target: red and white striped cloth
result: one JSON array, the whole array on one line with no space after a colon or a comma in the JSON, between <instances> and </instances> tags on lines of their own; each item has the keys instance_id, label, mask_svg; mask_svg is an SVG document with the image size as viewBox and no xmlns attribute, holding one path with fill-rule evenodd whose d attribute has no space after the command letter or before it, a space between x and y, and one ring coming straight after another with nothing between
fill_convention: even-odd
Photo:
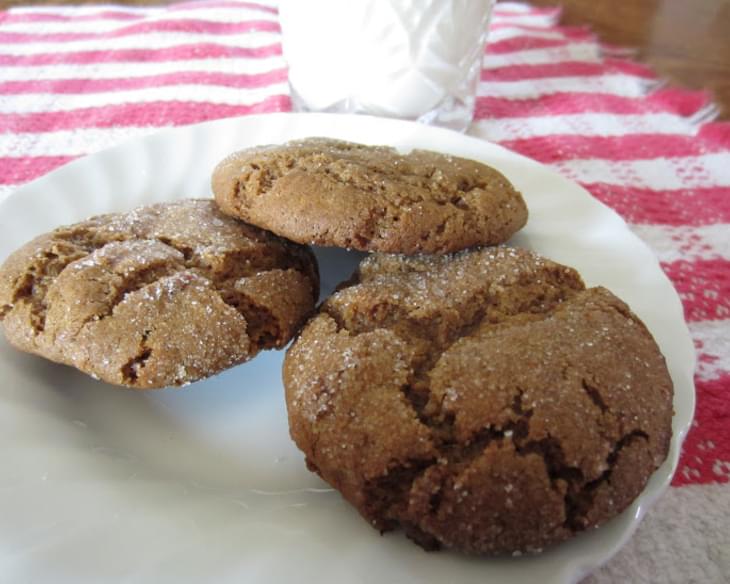
<instances>
[{"instance_id":1,"label":"red and white striped cloth","mask_svg":"<svg viewBox=\"0 0 730 584\"><path fill-rule=\"evenodd\" d=\"M592 582L730 582L730 124L712 121L717 112L706 94L665 87L651 70L626 58L626 52L600 44L587 28L557 27L558 10L503 3L496 8L479 91L476 120L469 133L497 142L547 164L582 185L622 215L640 237L651 246L680 293L699 356L696 421L688 437L673 486L618 557L588 579ZM14 8L0 13L0 200L18 185L49 172L72 159L161 128L236 115L290 110L290 104L275 1L201 0L164 7L129 7L113 5Z\"/></svg>"}]
</instances>

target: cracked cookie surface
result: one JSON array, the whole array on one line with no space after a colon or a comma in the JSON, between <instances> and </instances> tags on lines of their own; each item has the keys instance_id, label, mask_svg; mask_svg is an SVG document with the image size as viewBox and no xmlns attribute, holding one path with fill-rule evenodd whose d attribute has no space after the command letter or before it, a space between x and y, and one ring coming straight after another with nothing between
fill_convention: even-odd
<instances>
[{"instance_id":1,"label":"cracked cookie surface","mask_svg":"<svg viewBox=\"0 0 730 584\"><path fill-rule=\"evenodd\" d=\"M187 384L252 358L262 349L284 347L313 308L318 294L318 274L315 259L308 249L221 214L212 200L187 200L139 208L127 213L103 215L41 235L10 255L0 268L0 321L9 342L18 348L69 365L111 383L139 388L154 388Z\"/></svg>"},{"instance_id":2,"label":"cracked cookie surface","mask_svg":"<svg viewBox=\"0 0 730 584\"><path fill-rule=\"evenodd\" d=\"M414 256L374 255L364 259L354 279L324 302L286 354L284 377L291 435L306 457L308 467L341 492L373 526L382 531L400 528L424 548L448 547L472 553L494 554L537 551L611 519L632 502L667 455L671 434L673 387L663 358L649 331L621 300L602 287L586 289L577 272L526 251L500 247L475 249L448 256Z\"/></svg>"},{"instance_id":3,"label":"cracked cookie surface","mask_svg":"<svg viewBox=\"0 0 730 584\"><path fill-rule=\"evenodd\" d=\"M298 242L371 251L406 253L449 253L477 245L486 245L504 242L527 222L527 209L521 196L504 176L493 168L475 161L424 150L415 150L405 156L386 146L370 146L322 138L310 138L281 145L258 147L234 153L219 164L213 173L212 188L217 202L224 212Z\"/></svg>"}]
</instances>

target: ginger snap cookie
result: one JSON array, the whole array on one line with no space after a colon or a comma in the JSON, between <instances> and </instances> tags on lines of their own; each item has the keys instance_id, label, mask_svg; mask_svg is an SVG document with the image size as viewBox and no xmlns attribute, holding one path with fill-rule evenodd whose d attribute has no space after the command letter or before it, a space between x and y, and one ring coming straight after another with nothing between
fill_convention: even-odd
<instances>
[{"instance_id":1,"label":"ginger snap cookie","mask_svg":"<svg viewBox=\"0 0 730 584\"><path fill-rule=\"evenodd\" d=\"M448 253L472 246L497 244L505 241L527 222L527 209L521 195L501 173L482 163L430 151L416 150L404 155L387 146L370 146L323 138L311 138L284 144L252 148L232 154L216 166L212 179L212 187L217 203L224 212L297 242L370 251L405 253Z\"/></svg>"},{"instance_id":2,"label":"ginger snap cookie","mask_svg":"<svg viewBox=\"0 0 730 584\"><path fill-rule=\"evenodd\" d=\"M341 492L375 528L384 531L399 528L428 550L442 546L471 553L492 554L535 552L609 520L627 507L641 492L650 476L666 457L671 437L673 387L663 357L650 333L624 302L602 287L587 289L576 271L524 250L500 247L474 249L447 256L369 255L351 282L327 299L288 351L283 368L291 436L305 455L308 467Z\"/></svg>"},{"instance_id":3,"label":"ginger snap cookie","mask_svg":"<svg viewBox=\"0 0 730 584\"><path fill-rule=\"evenodd\" d=\"M187 384L252 358L259 350L284 346L313 309L318 293L318 274L315 259L309 250L221 214L212 200L187 200L139 208L127 213L103 215L41 235L10 255L0 268L0 323L9 342L18 348L76 368L108 382L138 388L154 388Z\"/></svg>"}]
</instances>

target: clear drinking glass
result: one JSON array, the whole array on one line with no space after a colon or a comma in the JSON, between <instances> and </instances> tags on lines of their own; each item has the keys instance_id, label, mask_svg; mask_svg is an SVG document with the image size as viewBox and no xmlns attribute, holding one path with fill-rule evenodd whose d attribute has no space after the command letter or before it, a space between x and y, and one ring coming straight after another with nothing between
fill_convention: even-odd
<instances>
[{"instance_id":1,"label":"clear drinking glass","mask_svg":"<svg viewBox=\"0 0 730 584\"><path fill-rule=\"evenodd\" d=\"M363 113L414 120L464 131L472 121L488 26L495 0L282 0L279 8L283 37L283 51L289 67L289 78L294 108L299 111Z\"/></svg>"}]
</instances>

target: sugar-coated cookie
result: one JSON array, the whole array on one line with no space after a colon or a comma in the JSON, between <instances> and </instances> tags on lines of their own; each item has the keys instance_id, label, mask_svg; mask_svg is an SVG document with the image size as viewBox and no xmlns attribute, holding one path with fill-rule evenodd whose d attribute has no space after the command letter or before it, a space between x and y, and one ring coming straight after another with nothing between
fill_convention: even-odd
<instances>
[{"instance_id":1,"label":"sugar-coated cookie","mask_svg":"<svg viewBox=\"0 0 730 584\"><path fill-rule=\"evenodd\" d=\"M666 457L671 436L673 386L662 355L649 331L621 300L602 287L586 289L577 272L528 251L500 247L475 249L446 256L374 255L364 259L356 276L324 303L288 351L283 368L291 436L306 456L308 467L341 492L373 526L382 531L399 528L427 549L443 546L471 553L498 554L537 551L601 524L624 510L640 494L649 478Z\"/></svg>"},{"instance_id":2,"label":"sugar-coated cookie","mask_svg":"<svg viewBox=\"0 0 730 584\"><path fill-rule=\"evenodd\" d=\"M41 235L12 254L0 268L0 324L9 342L18 348L66 364L111 383L139 388L153 388L186 384L250 359L261 349L284 346L314 307L318 292L318 274L315 259L308 249L221 214L211 200L188 200L139 208L127 213L103 215Z\"/></svg>"},{"instance_id":3,"label":"sugar-coated cookie","mask_svg":"<svg viewBox=\"0 0 730 584\"><path fill-rule=\"evenodd\" d=\"M297 242L374 251L412 254L417 252L448 253L476 245L498 244L505 241L527 222L527 209L521 195L501 173L485 164L431 151L415 150L403 156L391 147L365 145L323 138L310 138L279 145L251 148L231 155L219 164L213 174L212 187L217 203L224 212Z\"/></svg>"}]
</instances>

